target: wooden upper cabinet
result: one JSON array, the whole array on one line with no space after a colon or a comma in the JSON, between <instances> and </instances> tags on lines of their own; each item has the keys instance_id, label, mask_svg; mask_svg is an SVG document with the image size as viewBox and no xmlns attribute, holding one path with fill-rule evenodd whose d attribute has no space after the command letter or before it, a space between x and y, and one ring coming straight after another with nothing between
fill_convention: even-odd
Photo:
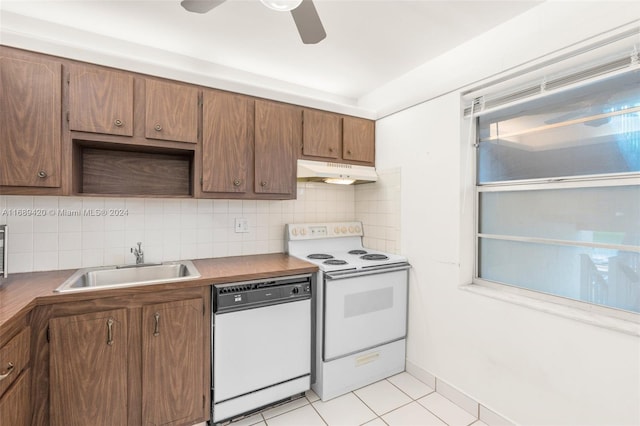
<instances>
[{"instance_id":1,"label":"wooden upper cabinet","mask_svg":"<svg viewBox=\"0 0 640 426\"><path fill-rule=\"evenodd\" d=\"M254 115L253 110L254 102L252 98L224 92L205 90L203 94L203 129L202 152L202 191L207 192L236 193L245 193L250 187L248 182L250 178L249 171L253 146L253 119Z\"/></svg>"},{"instance_id":2,"label":"wooden upper cabinet","mask_svg":"<svg viewBox=\"0 0 640 426\"><path fill-rule=\"evenodd\" d=\"M203 325L204 307L202 298L200 298L143 306L142 313L142 425L175 425L191 423L195 419L203 419L205 378L203 372L205 354L203 342Z\"/></svg>"},{"instance_id":3,"label":"wooden upper cabinet","mask_svg":"<svg viewBox=\"0 0 640 426\"><path fill-rule=\"evenodd\" d=\"M146 101L145 116L145 134L146 138L193 143L198 143L198 89L194 86L189 86L184 84L165 82L149 79L145 79L145 97Z\"/></svg>"},{"instance_id":4,"label":"wooden upper cabinet","mask_svg":"<svg viewBox=\"0 0 640 426\"><path fill-rule=\"evenodd\" d=\"M303 141L302 150L298 152L302 158L313 160L321 160L359 164L374 165L375 159L374 121L322 111L308 109L304 109L303 132Z\"/></svg>"},{"instance_id":5,"label":"wooden upper cabinet","mask_svg":"<svg viewBox=\"0 0 640 426\"><path fill-rule=\"evenodd\" d=\"M339 158L340 153L342 130L342 119L339 115L321 111L311 110L305 109L303 113L303 146L302 153L306 156L313 156L334 159Z\"/></svg>"},{"instance_id":6,"label":"wooden upper cabinet","mask_svg":"<svg viewBox=\"0 0 640 426\"><path fill-rule=\"evenodd\" d=\"M54 318L49 321L50 339L50 420L51 426L62 425L127 425L127 361L128 341L127 309L115 310Z\"/></svg>"},{"instance_id":7,"label":"wooden upper cabinet","mask_svg":"<svg viewBox=\"0 0 640 426\"><path fill-rule=\"evenodd\" d=\"M300 107L261 100L255 100L255 193L260 194L285 194L294 199L296 192L296 161L302 137L302 111Z\"/></svg>"},{"instance_id":8,"label":"wooden upper cabinet","mask_svg":"<svg viewBox=\"0 0 640 426\"><path fill-rule=\"evenodd\" d=\"M130 73L105 70L97 67L72 64L70 68L69 93L69 124L70 130L117 135L132 136L134 128L133 118L134 98L134 77Z\"/></svg>"},{"instance_id":9,"label":"wooden upper cabinet","mask_svg":"<svg viewBox=\"0 0 640 426\"><path fill-rule=\"evenodd\" d=\"M61 63L30 54L16 53L0 46L0 186L51 187L61 187L61 86L62 82L61 73L62 67Z\"/></svg>"},{"instance_id":10,"label":"wooden upper cabinet","mask_svg":"<svg viewBox=\"0 0 640 426\"><path fill-rule=\"evenodd\" d=\"M375 125L374 121L353 117L345 116L343 120L343 148L342 155L344 160L368 163L373 165L375 160L375 138L374 140Z\"/></svg>"}]
</instances>

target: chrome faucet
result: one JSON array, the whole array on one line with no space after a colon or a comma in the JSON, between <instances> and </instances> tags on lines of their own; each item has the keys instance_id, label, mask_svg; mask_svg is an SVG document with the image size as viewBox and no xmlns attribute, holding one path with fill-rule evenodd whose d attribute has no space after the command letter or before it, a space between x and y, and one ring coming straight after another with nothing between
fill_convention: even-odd
<instances>
[{"instance_id":1,"label":"chrome faucet","mask_svg":"<svg viewBox=\"0 0 640 426\"><path fill-rule=\"evenodd\" d=\"M136 264L143 264L144 262L144 253L141 248L142 243L141 242L137 242L137 248L131 248L131 253L133 253L136 259Z\"/></svg>"}]
</instances>

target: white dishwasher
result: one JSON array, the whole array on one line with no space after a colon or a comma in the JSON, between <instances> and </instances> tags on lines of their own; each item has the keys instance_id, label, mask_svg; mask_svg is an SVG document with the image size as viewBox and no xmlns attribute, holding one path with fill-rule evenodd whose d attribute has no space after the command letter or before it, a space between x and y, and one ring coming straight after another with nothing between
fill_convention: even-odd
<instances>
[{"instance_id":1,"label":"white dishwasher","mask_svg":"<svg viewBox=\"0 0 640 426\"><path fill-rule=\"evenodd\" d=\"M295 395L310 389L312 357L312 276L308 274L269 279L214 285L212 293L212 422L216 423L233 418Z\"/></svg>"}]
</instances>

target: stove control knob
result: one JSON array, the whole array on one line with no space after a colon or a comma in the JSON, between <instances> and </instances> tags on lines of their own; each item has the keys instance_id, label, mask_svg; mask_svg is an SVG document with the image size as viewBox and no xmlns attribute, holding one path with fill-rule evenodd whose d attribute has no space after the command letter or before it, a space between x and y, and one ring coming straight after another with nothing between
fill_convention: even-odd
<instances>
[{"instance_id":1,"label":"stove control knob","mask_svg":"<svg viewBox=\"0 0 640 426\"><path fill-rule=\"evenodd\" d=\"M294 287L293 289L292 287L291 293L294 294L294 295L299 293L299 289L298 287Z\"/></svg>"},{"instance_id":2,"label":"stove control knob","mask_svg":"<svg viewBox=\"0 0 640 426\"><path fill-rule=\"evenodd\" d=\"M355 228L355 232L358 233L362 232L361 231L361 230L360 226L356 226Z\"/></svg>"},{"instance_id":3,"label":"stove control knob","mask_svg":"<svg viewBox=\"0 0 640 426\"><path fill-rule=\"evenodd\" d=\"M347 231L347 230L346 226L342 226L341 228L341 232L344 233L348 232Z\"/></svg>"},{"instance_id":4,"label":"stove control knob","mask_svg":"<svg viewBox=\"0 0 640 426\"><path fill-rule=\"evenodd\" d=\"M301 228L300 231L300 235L304 235L302 236L306 235L307 232L305 228Z\"/></svg>"},{"instance_id":5,"label":"stove control knob","mask_svg":"<svg viewBox=\"0 0 640 426\"><path fill-rule=\"evenodd\" d=\"M337 235L338 234L340 233L340 229L337 225L334 229L334 231Z\"/></svg>"},{"instance_id":6,"label":"stove control knob","mask_svg":"<svg viewBox=\"0 0 640 426\"><path fill-rule=\"evenodd\" d=\"M293 236L297 236L298 234L298 230L297 228L293 228L291 232Z\"/></svg>"},{"instance_id":7,"label":"stove control knob","mask_svg":"<svg viewBox=\"0 0 640 426\"><path fill-rule=\"evenodd\" d=\"M353 226L349 226L349 233L353 233L354 232L354 228Z\"/></svg>"}]
</instances>

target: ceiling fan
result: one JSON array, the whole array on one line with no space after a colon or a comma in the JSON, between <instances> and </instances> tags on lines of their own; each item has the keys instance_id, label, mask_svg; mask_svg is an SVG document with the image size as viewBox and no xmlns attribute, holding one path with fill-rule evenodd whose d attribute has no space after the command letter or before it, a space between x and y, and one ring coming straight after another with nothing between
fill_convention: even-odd
<instances>
[{"instance_id":1,"label":"ceiling fan","mask_svg":"<svg viewBox=\"0 0 640 426\"><path fill-rule=\"evenodd\" d=\"M326 37L326 33L313 2L313 0L260 0L261 3L273 10L286 12L290 11L301 38L304 44L317 44ZM225 2L227 0L182 0L181 4L183 8L190 12L199 13L206 13Z\"/></svg>"}]
</instances>

